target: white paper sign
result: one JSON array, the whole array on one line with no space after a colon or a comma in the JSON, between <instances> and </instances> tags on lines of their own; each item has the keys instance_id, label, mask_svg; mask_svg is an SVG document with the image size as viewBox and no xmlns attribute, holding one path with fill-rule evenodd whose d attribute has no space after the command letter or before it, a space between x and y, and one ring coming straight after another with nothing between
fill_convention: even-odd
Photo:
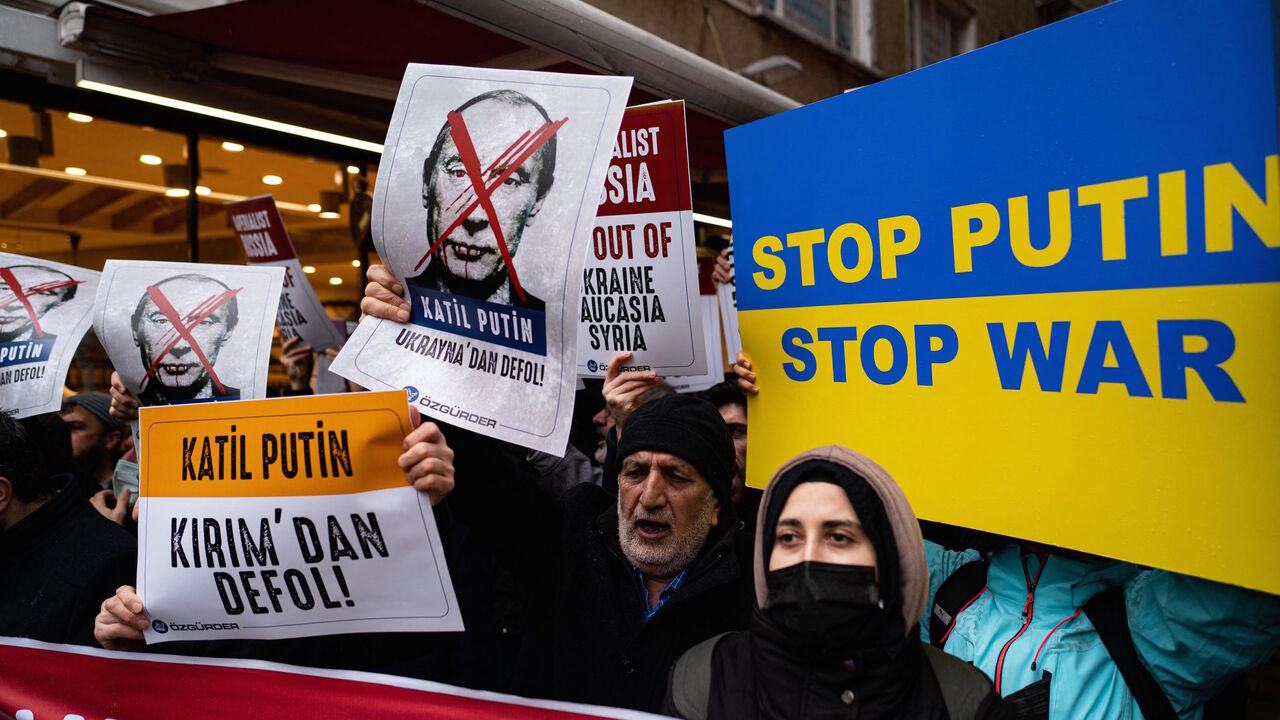
<instances>
[{"instance_id":1,"label":"white paper sign","mask_svg":"<svg viewBox=\"0 0 1280 720\"><path fill-rule=\"evenodd\" d=\"M366 388L405 388L424 414L494 437L559 456L565 451L572 416L581 273L601 188L631 84L631 78L410 65L402 84L380 164L372 218L373 239L381 259L404 286L414 315L407 325L369 318L356 329L331 369Z\"/></svg>"},{"instance_id":2,"label":"white paper sign","mask_svg":"<svg viewBox=\"0 0 1280 720\"><path fill-rule=\"evenodd\" d=\"M707 362L707 370L699 375L675 376L667 377L663 379L679 393L701 392L725 380L724 371L724 357L721 341L721 334L719 312L719 301L711 276L711 270L714 265L712 258L699 259L700 294L698 300L698 307L701 315L704 331L703 341Z\"/></svg>"},{"instance_id":3,"label":"white paper sign","mask_svg":"<svg viewBox=\"0 0 1280 720\"><path fill-rule=\"evenodd\" d=\"M143 406L265 397L273 328L284 276L283 268L159 262L109 260L106 264L95 301L94 328L120 378Z\"/></svg>"},{"instance_id":4,"label":"white paper sign","mask_svg":"<svg viewBox=\"0 0 1280 720\"><path fill-rule=\"evenodd\" d=\"M332 323L302 268L272 196L266 195L224 204L229 221L245 251L248 265L282 266L285 273L277 321L282 341L297 336L315 351L340 347L345 338Z\"/></svg>"},{"instance_id":5,"label":"white paper sign","mask_svg":"<svg viewBox=\"0 0 1280 720\"><path fill-rule=\"evenodd\" d=\"M20 417L58 411L62 405L62 390L72 358L90 324L100 274L86 269L14 254L0 253L0 409Z\"/></svg>"},{"instance_id":6,"label":"white paper sign","mask_svg":"<svg viewBox=\"0 0 1280 720\"><path fill-rule=\"evenodd\" d=\"M429 498L408 485L396 460L411 425L404 391L142 408L141 508L139 514L138 591L151 617L146 642L239 638L268 639L361 632L416 631L461 631L463 625Z\"/></svg>"},{"instance_id":7,"label":"white paper sign","mask_svg":"<svg viewBox=\"0 0 1280 720\"><path fill-rule=\"evenodd\" d=\"M722 323L726 357L730 363L735 363L738 355L742 348L738 325L736 293L736 269L732 247L730 246L727 255L731 270L731 283L717 283L717 292L719 300L720 315Z\"/></svg>"},{"instance_id":8,"label":"white paper sign","mask_svg":"<svg viewBox=\"0 0 1280 720\"><path fill-rule=\"evenodd\" d=\"M629 108L624 116L601 197L583 275L578 346L578 374L604 378L610 361L619 352L632 351L632 358L621 370L652 370L660 374L699 375L707 370L702 318L698 308L699 288L683 101L669 101Z\"/></svg>"}]
</instances>

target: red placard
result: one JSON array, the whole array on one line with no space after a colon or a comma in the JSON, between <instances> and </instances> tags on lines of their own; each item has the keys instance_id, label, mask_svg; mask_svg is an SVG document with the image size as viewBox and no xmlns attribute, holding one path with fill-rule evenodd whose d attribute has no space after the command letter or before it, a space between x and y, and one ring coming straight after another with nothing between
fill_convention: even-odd
<instances>
[{"instance_id":1,"label":"red placard","mask_svg":"<svg viewBox=\"0 0 1280 720\"><path fill-rule=\"evenodd\" d=\"M691 209L691 199L684 105L683 101L671 101L629 108L624 115L605 182L597 216L608 216L658 212L687 211Z\"/></svg>"},{"instance_id":2,"label":"red placard","mask_svg":"<svg viewBox=\"0 0 1280 720\"><path fill-rule=\"evenodd\" d=\"M272 195L266 195L225 204L229 228L233 228L244 249L250 264L293 259L296 255Z\"/></svg>"}]
</instances>

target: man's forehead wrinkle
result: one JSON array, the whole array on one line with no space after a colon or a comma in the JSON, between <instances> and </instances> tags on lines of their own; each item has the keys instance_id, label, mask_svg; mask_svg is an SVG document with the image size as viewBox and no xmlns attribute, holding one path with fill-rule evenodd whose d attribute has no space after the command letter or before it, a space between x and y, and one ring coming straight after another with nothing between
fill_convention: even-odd
<instances>
[{"instance_id":1,"label":"man's forehead wrinkle","mask_svg":"<svg viewBox=\"0 0 1280 720\"><path fill-rule=\"evenodd\" d=\"M533 132L546 122L535 108L525 103L512 103L494 99L481 102L462 111L472 142L476 149L482 167L486 167L508 150L522 135ZM535 158L541 158L541 152L536 152L524 163L523 167L532 167Z\"/></svg>"}]
</instances>

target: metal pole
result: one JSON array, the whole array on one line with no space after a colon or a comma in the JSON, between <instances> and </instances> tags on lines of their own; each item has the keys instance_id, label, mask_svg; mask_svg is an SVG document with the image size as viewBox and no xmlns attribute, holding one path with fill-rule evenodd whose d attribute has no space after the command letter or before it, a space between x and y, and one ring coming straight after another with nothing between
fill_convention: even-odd
<instances>
[{"instance_id":1,"label":"metal pole","mask_svg":"<svg viewBox=\"0 0 1280 720\"><path fill-rule=\"evenodd\" d=\"M187 187L188 193L186 197L188 258L189 262L199 262L199 239L198 235L199 205L197 190L199 176L198 133L190 132L187 136Z\"/></svg>"}]
</instances>

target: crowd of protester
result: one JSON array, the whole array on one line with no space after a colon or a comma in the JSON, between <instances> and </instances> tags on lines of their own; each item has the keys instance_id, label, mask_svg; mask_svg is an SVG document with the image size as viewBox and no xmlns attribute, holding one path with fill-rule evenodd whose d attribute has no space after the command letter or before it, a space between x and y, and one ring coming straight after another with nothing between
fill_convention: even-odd
<instances>
[{"instance_id":1,"label":"crowd of protester","mask_svg":"<svg viewBox=\"0 0 1280 720\"><path fill-rule=\"evenodd\" d=\"M466 626L463 633L376 633L264 641L171 642L149 649L141 642L148 616L133 586L137 549L135 491L138 469L127 423L137 416L138 400L117 380L108 394L87 392L68 397L60 414L0 422L0 635L126 650L262 659L305 665L384 672L528 696L639 709L690 718L1200 718L1240 716L1243 704L1241 673L1272 658L1280 646L1280 597L1018 540L958 532L927 532L889 472L854 448L817 447L776 468L764 492L746 487L747 396L762 392L749 360L740 355L728 380L701 393L681 396L650 371L623 371L626 353L616 356L602 384L578 393L584 419L562 457L533 452L456 427L424 420L408 436L398 462L410 484L430 497ZM375 265L361 310L370 315L398 320L404 304L389 273ZM312 393L313 350L292 338L283 343L280 358L293 395ZM722 256L716 280L730 282Z\"/></svg>"}]
</instances>

